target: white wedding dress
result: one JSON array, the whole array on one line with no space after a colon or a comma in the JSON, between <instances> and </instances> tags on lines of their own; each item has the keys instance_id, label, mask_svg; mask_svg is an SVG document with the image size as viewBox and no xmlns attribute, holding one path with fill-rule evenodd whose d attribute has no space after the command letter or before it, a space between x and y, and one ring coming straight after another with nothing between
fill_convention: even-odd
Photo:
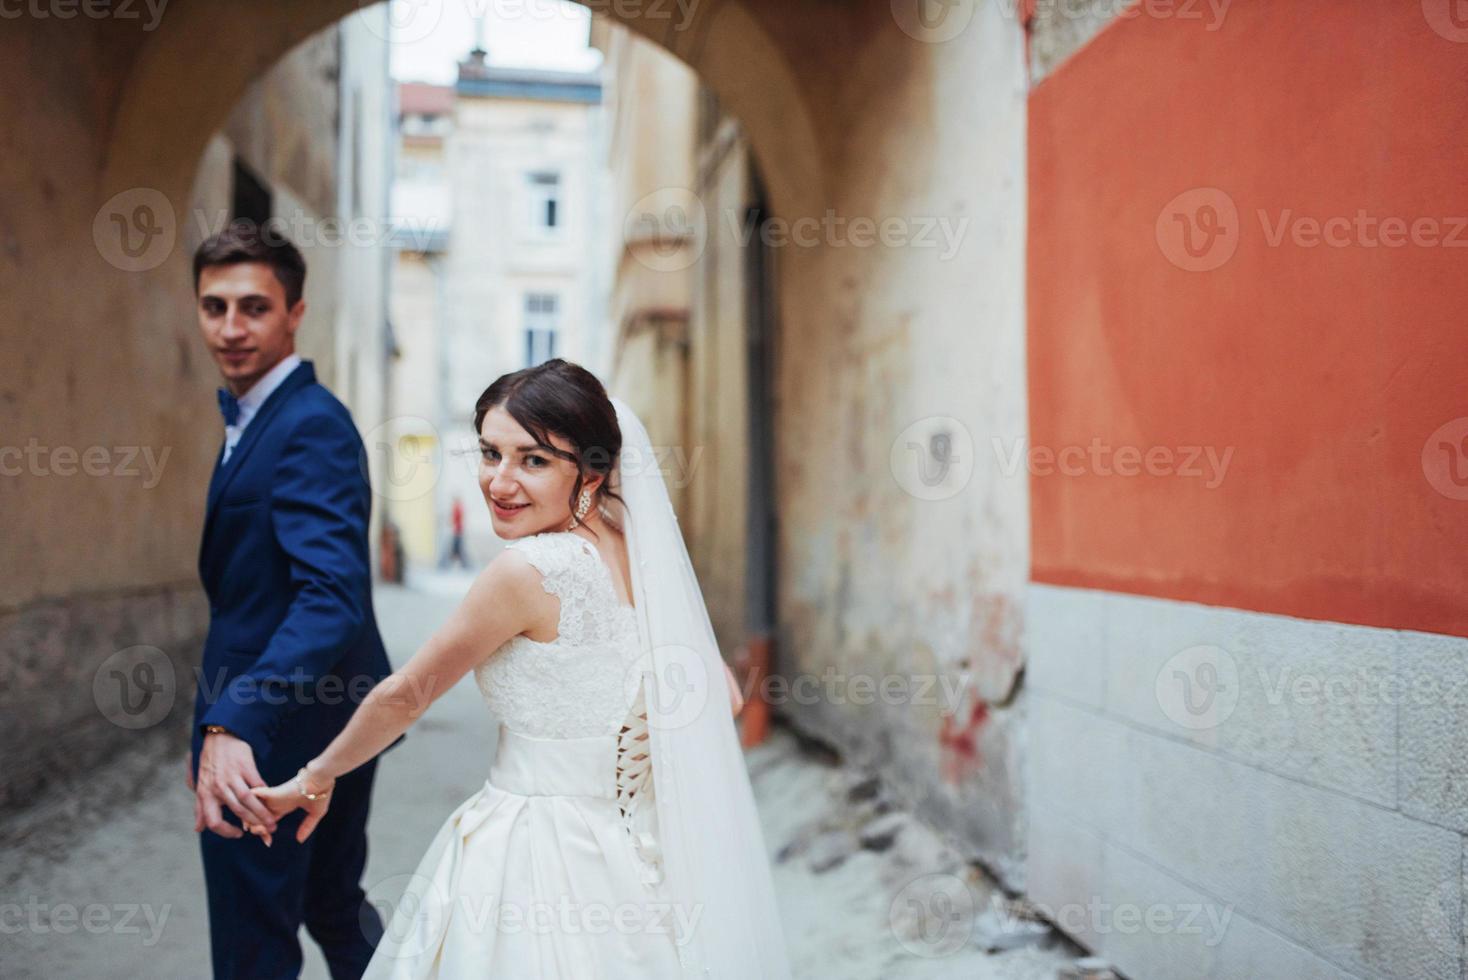
<instances>
[{"instance_id":1,"label":"white wedding dress","mask_svg":"<svg viewBox=\"0 0 1468 980\"><path fill-rule=\"evenodd\" d=\"M636 611L616 596L610 570L590 541L570 532L547 532L507 542L543 574L543 588L560 599L559 634L547 643L516 635L475 669L475 679L491 711L501 720L497 750L485 785L456 808L433 839L410 881L365 975L378 980L501 978L508 980L634 980L681 977L685 939L698 924L667 892L658 831L643 682L647 662L640 652Z\"/></svg>"}]
</instances>

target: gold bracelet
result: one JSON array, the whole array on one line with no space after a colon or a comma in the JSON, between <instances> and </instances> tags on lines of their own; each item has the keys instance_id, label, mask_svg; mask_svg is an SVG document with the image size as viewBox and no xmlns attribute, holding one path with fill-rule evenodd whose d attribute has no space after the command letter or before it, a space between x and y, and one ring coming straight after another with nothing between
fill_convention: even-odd
<instances>
[{"instance_id":1,"label":"gold bracelet","mask_svg":"<svg viewBox=\"0 0 1468 980\"><path fill-rule=\"evenodd\" d=\"M307 792L303 777L308 773L303 765L295 776L295 784L298 792L305 798L310 801L314 801L328 797L332 793L330 789L321 792L313 793Z\"/></svg>"}]
</instances>

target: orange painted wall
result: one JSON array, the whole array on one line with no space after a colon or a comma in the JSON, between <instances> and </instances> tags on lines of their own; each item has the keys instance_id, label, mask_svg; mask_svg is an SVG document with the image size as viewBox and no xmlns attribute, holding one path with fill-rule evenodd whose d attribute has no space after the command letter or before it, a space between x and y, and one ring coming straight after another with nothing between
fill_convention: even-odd
<instances>
[{"instance_id":1,"label":"orange painted wall","mask_svg":"<svg viewBox=\"0 0 1468 980\"><path fill-rule=\"evenodd\" d=\"M1033 579L1331 620L1468 635L1468 19L1456 35L1448 0L1240 2L1230 3L1223 29L1210 32L1201 23L1142 16L1116 21L1036 88L1030 99L1028 292L1031 447L1211 447L1232 454L1219 484L1171 471L1157 451L1153 474L1105 475L1088 458L1068 474L1031 472ZM1346 247L1316 244L1300 218L1345 218L1328 229ZM1363 232L1364 219L1403 221ZM1211 205L1216 236L1201 235Z\"/></svg>"}]
</instances>

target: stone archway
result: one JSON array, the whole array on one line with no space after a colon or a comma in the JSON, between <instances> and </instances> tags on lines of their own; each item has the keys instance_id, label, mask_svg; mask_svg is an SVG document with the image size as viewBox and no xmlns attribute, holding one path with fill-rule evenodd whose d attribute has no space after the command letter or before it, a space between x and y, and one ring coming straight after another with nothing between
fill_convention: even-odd
<instances>
[{"instance_id":1,"label":"stone archway","mask_svg":"<svg viewBox=\"0 0 1468 980\"><path fill-rule=\"evenodd\" d=\"M1021 788L1008 704L1023 660L1017 636L1027 570L1026 486L981 468L947 501L927 501L893 473L889 450L912 425L959 419L972 435L1024 433L1024 32L1003 7L959 0L954 32L932 37L911 29L918 0L796 5L784 0L701 0L684 28L650 15L666 4L610 5L620 21L685 60L742 122L767 184L772 218L808 222L776 254L782 373L776 384L779 488L782 646L798 652L800 671L872 672L880 664L965 678L961 734L949 737L937 710L907 704L880 716L838 703L791 707L807 726L894 773L936 817L1006 869L1016 867ZM22 443L153 447L171 452L162 483L38 478L0 483L16 575L0 583L0 610L31 655L0 709L58 686L85 688L98 663L97 639L182 645L200 626L194 561L203 487L218 434L196 424L214 381L193 337L187 258L178 247L156 268L131 273L105 261L91 232L103 204L120 192L147 191L167 203L185 201L202 149L251 81L300 41L357 9L353 0L269 0L251 5L197 0L171 7L152 31L116 21L33 19L0 30L0 124L8 161L0 177L0 291L9 307L0 345L7 374L0 401ZM44 742L90 708L73 702L32 712L0 710L0 737ZM897 230L902 240L859 245L846 221ZM983 751L957 760L962 779L943 781L954 751L982 742ZM88 758L88 747L61 741L51 761Z\"/></svg>"},{"instance_id":2,"label":"stone archway","mask_svg":"<svg viewBox=\"0 0 1468 980\"><path fill-rule=\"evenodd\" d=\"M109 128L99 202L134 186L156 188L175 201L186 193L203 146L250 83L299 42L361 7L352 0L318 0L308 3L278 3L262 11L228 4L190 4L163 22L157 37L140 48L129 71ZM677 29L651 5L633 14L618 14L623 5L605 5L615 20L660 45L690 65L744 124L769 182L770 199L776 213L815 213L822 202L821 151L800 77L762 22L737 0L710 0L695 7L693 20ZM169 120L166 133L159 133L159 119ZM605 6L593 1L586 4L595 11Z\"/></svg>"}]
</instances>

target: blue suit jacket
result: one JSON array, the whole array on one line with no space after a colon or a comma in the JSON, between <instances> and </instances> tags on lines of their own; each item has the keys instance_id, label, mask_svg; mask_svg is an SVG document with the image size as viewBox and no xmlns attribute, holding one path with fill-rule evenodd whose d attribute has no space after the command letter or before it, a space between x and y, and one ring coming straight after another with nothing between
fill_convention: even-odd
<instances>
[{"instance_id":1,"label":"blue suit jacket","mask_svg":"<svg viewBox=\"0 0 1468 980\"><path fill-rule=\"evenodd\" d=\"M210 624L197 683L193 732L193 763L196 770L206 724L221 724L251 744L262 778L273 784L291 776L340 732L366 693L391 671L373 612L368 534L371 498L362 443L348 410L316 380L313 363L304 360L259 407L226 464L217 460L210 486L198 568L210 605Z\"/></svg>"}]
</instances>

